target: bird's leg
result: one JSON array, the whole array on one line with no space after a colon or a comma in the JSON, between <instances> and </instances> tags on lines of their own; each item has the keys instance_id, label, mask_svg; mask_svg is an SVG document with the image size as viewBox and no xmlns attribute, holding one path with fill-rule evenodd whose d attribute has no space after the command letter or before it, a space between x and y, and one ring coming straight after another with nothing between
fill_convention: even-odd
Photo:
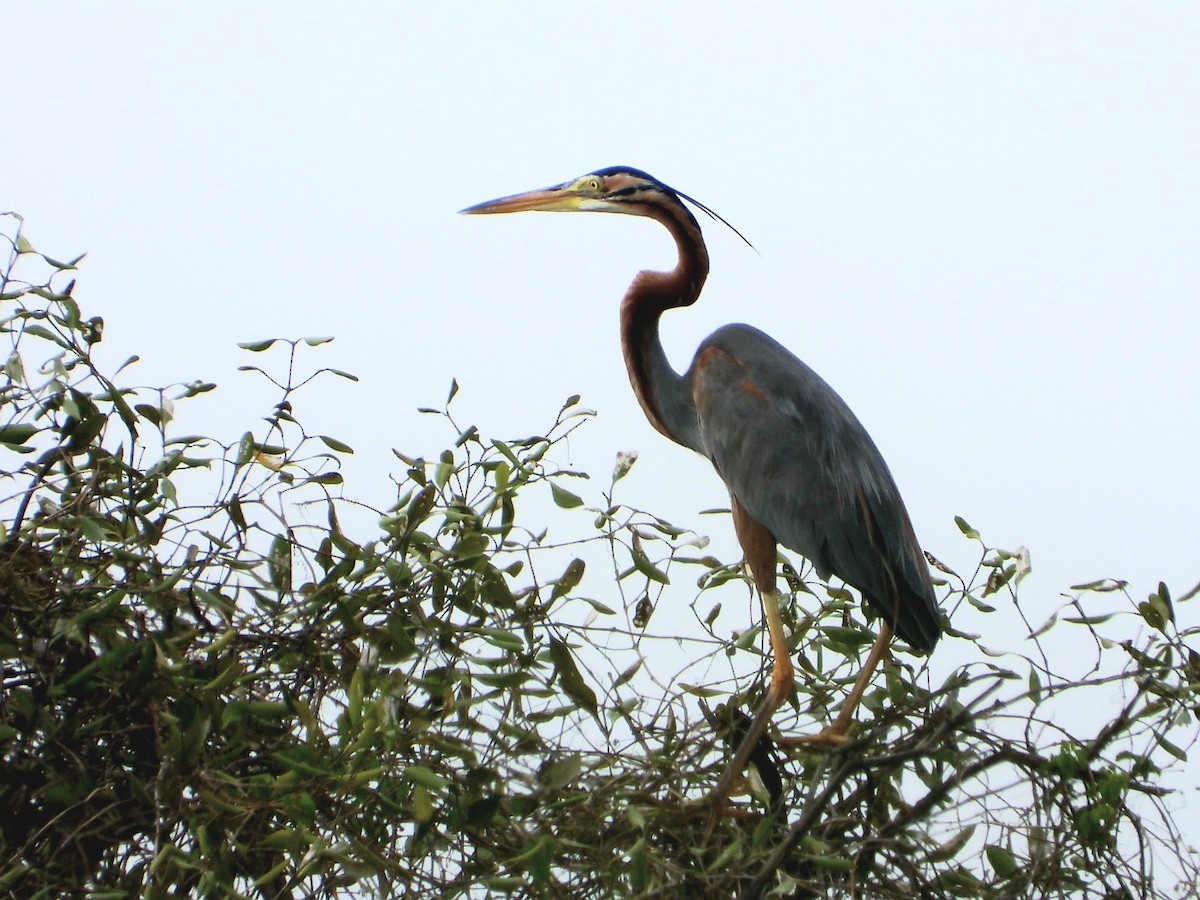
<instances>
[{"instance_id":1,"label":"bird's leg","mask_svg":"<svg viewBox=\"0 0 1200 900\"><path fill-rule=\"evenodd\" d=\"M740 776L754 750L765 734L774 713L791 692L794 680L794 670L784 635L777 594L772 590L762 594L762 601L773 653L773 666L770 686L765 697L742 740L724 772L709 796L709 801L716 806L722 806L727 799L735 780Z\"/></svg>"},{"instance_id":2,"label":"bird's leg","mask_svg":"<svg viewBox=\"0 0 1200 900\"><path fill-rule=\"evenodd\" d=\"M736 532L754 581L761 595L765 620L771 643L773 662L771 683L766 695L728 766L708 798L716 807L723 806L736 779L740 776L756 746L765 734L774 713L791 692L794 680L794 671L786 641L776 590L776 543L772 534L746 512L736 497L731 497L731 511Z\"/></svg>"},{"instance_id":3,"label":"bird's leg","mask_svg":"<svg viewBox=\"0 0 1200 900\"><path fill-rule=\"evenodd\" d=\"M861 700L880 661L886 653L894 632L890 625L883 623L878 637L853 688L848 695L835 721L817 734L804 736L782 738L778 743L789 746L842 746L849 742L847 735L855 711Z\"/></svg>"}]
</instances>

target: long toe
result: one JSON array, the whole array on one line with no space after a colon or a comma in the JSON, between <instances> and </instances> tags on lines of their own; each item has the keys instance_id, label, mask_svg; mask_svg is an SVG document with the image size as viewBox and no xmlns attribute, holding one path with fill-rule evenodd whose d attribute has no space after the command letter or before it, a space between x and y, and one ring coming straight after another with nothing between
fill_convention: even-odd
<instances>
[{"instance_id":1,"label":"long toe","mask_svg":"<svg viewBox=\"0 0 1200 900\"><path fill-rule=\"evenodd\" d=\"M827 727L817 734L787 737L781 737L775 742L782 746L833 749L843 747L850 743L850 738L846 733L837 731Z\"/></svg>"}]
</instances>

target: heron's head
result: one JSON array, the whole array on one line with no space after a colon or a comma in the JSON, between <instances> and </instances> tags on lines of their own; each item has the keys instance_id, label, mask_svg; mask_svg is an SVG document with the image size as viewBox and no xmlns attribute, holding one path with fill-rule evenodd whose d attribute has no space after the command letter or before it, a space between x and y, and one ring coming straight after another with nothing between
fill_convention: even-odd
<instances>
[{"instance_id":1,"label":"heron's head","mask_svg":"<svg viewBox=\"0 0 1200 900\"><path fill-rule=\"evenodd\" d=\"M636 215L652 215L651 208L666 204L681 205L678 193L642 171L626 167L609 167L585 175L562 184L487 201L460 211L465 214L486 214L531 211L586 211L620 213Z\"/></svg>"},{"instance_id":2,"label":"heron's head","mask_svg":"<svg viewBox=\"0 0 1200 900\"><path fill-rule=\"evenodd\" d=\"M487 201L462 210L462 214L489 214L531 211L584 211L617 213L651 217L663 222L677 221L687 223L699 233L699 227L683 200L687 201L714 219L725 224L745 240L735 228L706 206L693 198L663 183L641 170L624 166L615 166L598 170L562 184Z\"/></svg>"}]
</instances>

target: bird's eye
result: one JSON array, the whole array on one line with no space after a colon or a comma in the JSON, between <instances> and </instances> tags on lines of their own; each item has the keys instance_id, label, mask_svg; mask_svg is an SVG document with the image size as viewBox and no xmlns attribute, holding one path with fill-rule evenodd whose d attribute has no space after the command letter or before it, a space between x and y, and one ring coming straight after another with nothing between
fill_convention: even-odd
<instances>
[{"instance_id":1,"label":"bird's eye","mask_svg":"<svg viewBox=\"0 0 1200 900\"><path fill-rule=\"evenodd\" d=\"M571 185L570 190L573 192L589 194L599 194L603 192L604 188L604 180L601 176L595 175L585 175L575 180Z\"/></svg>"}]
</instances>

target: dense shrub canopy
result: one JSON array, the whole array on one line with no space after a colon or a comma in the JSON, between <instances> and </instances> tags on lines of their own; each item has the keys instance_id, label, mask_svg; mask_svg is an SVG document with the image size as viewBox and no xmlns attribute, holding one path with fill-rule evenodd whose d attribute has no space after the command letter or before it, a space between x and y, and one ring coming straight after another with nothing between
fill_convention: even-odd
<instances>
[{"instance_id":1,"label":"dense shrub canopy","mask_svg":"<svg viewBox=\"0 0 1200 900\"><path fill-rule=\"evenodd\" d=\"M447 450L398 452L397 492L371 511L341 498L346 443L303 426L321 411L298 412L311 379L354 376L312 364L325 340L269 340L243 345L279 399L247 432L205 437L175 434L174 406L209 391L207 381L150 389L126 384L126 366L106 374L92 360L104 326L71 298L73 265L37 253L12 214L5 216L0 322L5 341L0 424L0 665L0 887L16 896L559 896L1163 897L1195 885L1198 859L1174 826L1182 764L1197 735L1198 631L1176 619L1191 595L1173 599L1165 586L1138 603L1116 582L1077 587L1048 622L1031 622L1024 652L998 651L967 628L998 619L1023 620L1017 593L1026 558L986 546L964 521L964 538L979 543L980 566L966 577L935 564L960 666L936 680L923 659L896 651L874 682L848 747L831 753L766 754L731 816L714 816L704 802L744 713L758 700L765 657L759 628L733 632L720 610L748 605L749 587L736 562L713 559L701 538L617 499L618 484L635 459L622 454L605 489L555 465L562 442L589 417L571 397L541 436L501 441L457 422L446 400ZM777 726L790 734L814 729L839 703L875 630L846 588L820 583L798 560L782 569L794 596L786 611L799 666L798 692Z\"/></svg>"}]
</instances>

